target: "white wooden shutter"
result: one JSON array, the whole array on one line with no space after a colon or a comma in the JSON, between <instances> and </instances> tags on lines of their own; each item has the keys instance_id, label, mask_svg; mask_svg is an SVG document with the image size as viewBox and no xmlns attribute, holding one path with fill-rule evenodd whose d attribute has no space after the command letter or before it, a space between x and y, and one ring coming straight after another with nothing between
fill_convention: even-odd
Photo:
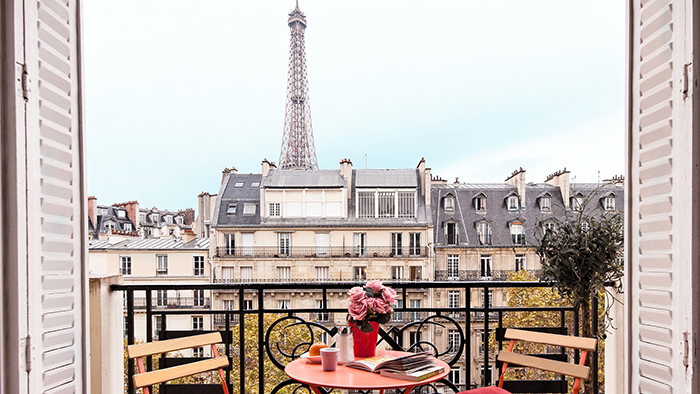
<instances>
[{"instance_id":1,"label":"white wooden shutter","mask_svg":"<svg viewBox=\"0 0 700 394\"><path fill-rule=\"evenodd\" d=\"M85 244L84 177L83 155L79 29L79 3L75 0L24 0L25 58L29 89L26 122L26 173L28 296L28 326L32 351L31 369L29 373L29 393L88 393L87 353L86 260Z\"/></svg>"},{"instance_id":2,"label":"white wooden shutter","mask_svg":"<svg viewBox=\"0 0 700 394\"><path fill-rule=\"evenodd\" d=\"M628 393L667 393L692 392L692 368L686 368L685 364L695 362L686 347L686 338L692 350L692 312L699 304L693 299L692 282L692 265L697 256L697 223L693 224L692 214L698 208L692 206L693 178L698 176L692 165L699 153L692 135L692 98L686 90L685 74L692 59L692 23L691 0L630 0L630 62L627 199L626 260L628 323L627 341L631 353L627 358Z\"/></svg>"}]
</instances>

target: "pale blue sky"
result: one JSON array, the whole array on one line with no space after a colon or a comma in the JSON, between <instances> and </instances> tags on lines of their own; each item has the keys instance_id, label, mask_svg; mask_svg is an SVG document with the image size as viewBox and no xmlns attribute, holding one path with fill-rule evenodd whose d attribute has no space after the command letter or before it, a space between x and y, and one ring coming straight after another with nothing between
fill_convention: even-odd
<instances>
[{"instance_id":1,"label":"pale blue sky","mask_svg":"<svg viewBox=\"0 0 700 394\"><path fill-rule=\"evenodd\" d=\"M307 17L306 44L312 118L319 167L334 170L342 158L350 158L356 168L375 168L414 168L422 156L434 174L453 182L456 176L463 182L501 182L517 167L526 169L528 182L542 182L549 173L567 167L576 181L591 182L624 172L625 2L606 0L579 2L555 0L469 1L356 1L300 0L300 7ZM125 0L118 2L83 2L85 102L87 136L88 194L97 196L100 205L137 199L141 205L177 210L196 206L196 196L203 191L218 193L223 167L235 166L241 172L259 172L263 158L278 162L282 138L289 43L288 14L294 7L294 0L254 1L206 1Z\"/></svg>"}]
</instances>

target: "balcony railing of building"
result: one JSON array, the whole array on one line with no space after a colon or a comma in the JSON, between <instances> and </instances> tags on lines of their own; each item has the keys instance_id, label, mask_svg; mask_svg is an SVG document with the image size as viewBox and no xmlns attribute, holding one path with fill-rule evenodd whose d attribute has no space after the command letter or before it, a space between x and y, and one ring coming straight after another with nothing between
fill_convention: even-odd
<instances>
[{"instance_id":1,"label":"balcony railing of building","mask_svg":"<svg viewBox=\"0 0 700 394\"><path fill-rule=\"evenodd\" d=\"M196 309L203 308L209 308L211 304L210 297L174 297L160 298L154 295L151 300L151 306L153 309L174 308ZM145 309L147 306L147 301L146 297L134 297L134 309ZM127 308L127 303L125 300L124 308Z\"/></svg>"},{"instance_id":2,"label":"balcony railing of building","mask_svg":"<svg viewBox=\"0 0 700 394\"><path fill-rule=\"evenodd\" d=\"M223 258L368 258L372 257L383 258L419 258L428 256L428 247L412 247L408 246L398 247L385 246L341 247L308 247L302 246L280 247L276 246L236 247L219 246L217 249L217 256Z\"/></svg>"},{"instance_id":3,"label":"balcony railing of building","mask_svg":"<svg viewBox=\"0 0 700 394\"><path fill-rule=\"evenodd\" d=\"M265 369L266 362L270 362L282 372L286 364L299 357L322 334L331 346L338 328L332 325L334 317L347 315L347 308L328 308L329 298L362 283L332 283L247 283L184 285L173 284L141 285L112 285L112 290L126 292L127 306L125 336L129 344L134 343L135 323L134 315L136 295L145 293L145 300L153 300L156 290L195 290L236 292L239 300L250 299L255 300L254 307L240 303L239 309L231 310L216 309L198 310L197 315L212 315L212 328L225 333L225 353L230 359L231 366L226 371L226 378L233 392L248 393L246 375L257 374L257 392L276 394L286 387L294 389L300 386L297 382L290 380L281 372L276 375ZM418 283L406 282L384 282L398 292L398 299L406 300L418 290L429 293L444 290L462 290L466 297L459 308L410 305L396 308L389 324L380 325L379 346L406 351L429 351L453 366L462 366L460 382L453 382L446 378L432 385L432 392L455 393L466 389L490 384L499 374L492 349L483 346L472 349L474 341L466 335L483 332L486 339L495 330L497 338L502 338L504 317L512 313L530 313L547 312L558 316L545 331L579 335L579 318L572 307L538 307L514 308L502 306L489 306L486 298L473 303L484 306L472 307L472 290L481 290L482 297L488 297L489 290L500 288L549 288L550 284L538 282L470 281L435 281ZM282 290L289 290L320 295L320 308L270 308L265 302L267 296ZM154 324L152 316L159 316L160 338L168 338L169 318L180 319L191 311L175 309L158 309L151 303L146 303L145 342L154 341ZM531 382L527 392L567 392L566 380ZM303 339L303 343L289 343L288 331L298 328L315 336ZM597 353L591 356L591 382L594 392L598 392L598 376ZM134 394L131 383L134 372L134 363L127 363L128 392ZM493 376L474 375L472 370L493 371ZM593 314L593 332L597 335L597 315ZM174 331L173 335L185 335L190 332ZM268 378L275 388L265 387ZM147 359L147 370L153 369L151 362ZM564 359L568 356L562 351L558 357ZM282 338L280 342L272 342L273 337ZM498 342L499 349L508 343ZM251 365L257 365L256 370L251 370ZM592 310L598 310L595 301ZM576 353L573 361L578 362Z\"/></svg>"},{"instance_id":4,"label":"balcony railing of building","mask_svg":"<svg viewBox=\"0 0 700 394\"><path fill-rule=\"evenodd\" d=\"M489 271L473 270L435 270L435 281L450 281L454 280L461 281L478 281L482 280L497 281L504 281L508 280L511 274L516 271L510 270L493 270ZM540 270L527 271L536 277L535 278L540 279L542 274Z\"/></svg>"}]
</instances>

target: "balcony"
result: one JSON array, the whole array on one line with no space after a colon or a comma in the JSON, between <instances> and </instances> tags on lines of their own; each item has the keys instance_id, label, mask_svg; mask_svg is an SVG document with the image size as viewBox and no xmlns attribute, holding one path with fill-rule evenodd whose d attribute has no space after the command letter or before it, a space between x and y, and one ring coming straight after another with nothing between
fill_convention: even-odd
<instances>
[{"instance_id":1,"label":"balcony","mask_svg":"<svg viewBox=\"0 0 700 394\"><path fill-rule=\"evenodd\" d=\"M379 246L373 247L369 246L365 247L316 247L296 246L281 248L276 246L244 247L233 247L219 246L217 249L217 257L224 258L339 258L423 258L428 256L428 247L411 247L407 246L403 247Z\"/></svg>"},{"instance_id":2,"label":"balcony","mask_svg":"<svg viewBox=\"0 0 700 394\"><path fill-rule=\"evenodd\" d=\"M155 296L151 298L151 304L153 309L194 309L209 308L211 304L209 297L177 297L159 298ZM147 305L147 297L134 297L134 309L146 309ZM127 309L127 303L125 302L124 308Z\"/></svg>"},{"instance_id":3,"label":"balcony","mask_svg":"<svg viewBox=\"0 0 700 394\"><path fill-rule=\"evenodd\" d=\"M449 281L453 280L466 281L480 281L484 280L493 281L505 281L509 279L509 275L515 271L509 270L495 270L484 272L477 270L461 270L457 271L447 270L435 270L435 281ZM541 279L541 271L537 270L527 271L531 273L538 279Z\"/></svg>"},{"instance_id":4,"label":"balcony","mask_svg":"<svg viewBox=\"0 0 700 394\"><path fill-rule=\"evenodd\" d=\"M210 315L211 326L203 329L222 331L225 344L222 350L232 361L225 376L233 391L241 393L252 391L274 393L297 389L300 385L286 378L283 372L284 365L306 352L310 344L322 337L332 346L337 325L345 325L346 308L289 308L287 303L283 309L271 308L265 298L283 290L319 296L321 305L337 304L337 296L356 284L350 282L306 283L241 283L186 285L182 284L158 285L157 290L198 290L233 293L255 301L256 308L249 304L245 309L224 310L212 309L197 310L197 315ZM451 393L488 384L490 377L479 375L478 370L485 364L485 370L493 370L496 377L500 366L495 364L493 347L478 347L479 333L485 333L485 338L495 331L496 339L500 338L505 327L503 319L512 314L545 312L557 317L544 330L548 332L578 332L579 324L572 307L549 307L510 308L503 306L488 306L487 299L473 300L479 307L467 306L456 308L430 306L418 307L397 307L389 324L381 325L378 346L382 348L407 351L430 351L453 367L461 369L460 381L441 380L435 387L440 392ZM458 289L469 293L478 289L484 298L493 288L549 288L549 284L537 282L508 282L492 281L384 282L396 290L400 299L408 300L413 293L424 292L426 296L443 289ZM137 322L133 313L138 303L133 294L155 292L153 285L112 285L111 290L127 292L127 306L125 336L128 343L134 343ZM174 331L171 322L181 318L187 311L157 307L153 305L145 310L147 316L161 316L162 338L185 335L195 331ZM145 326L145 341L153 341L155 328L151 318L138 322ZM594 392L598 392L597 365L592 365ZM129 385L134 372L133 364L129 363L126 370ZM275 367L262 368L270 360ZM505 343L497 342L496 348L501 349ZM566 389L565 384L559 384L563 393ZM473 333L471 339L464 333ZM135 393L130 386L128 393Z\"/></svg>"}]
</instances>

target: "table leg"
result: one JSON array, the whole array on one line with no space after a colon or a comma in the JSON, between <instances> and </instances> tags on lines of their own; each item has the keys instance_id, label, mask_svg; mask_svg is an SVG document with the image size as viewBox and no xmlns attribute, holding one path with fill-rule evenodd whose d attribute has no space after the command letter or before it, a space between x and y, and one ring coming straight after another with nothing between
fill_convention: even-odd
<instances>
[{"instance_id":1,"label":"table leg","mask_svg":"<svg viewBox=\"0 0 700 394\"><path fill-rule=\"evenodd\" d=\"M408 394L412 392L412 390L417 386L415 385L411 386L409 386L405 389L404 394Z\"/></svg>"},{"instance_id":2,"label":"table leg","mask_svg":"<svg viewBox=\"0 0 700 394\"><path fill-rule=\"evenodd\" d=\"M314 385L308 384L312 391L316 394L323 394L318 388L318 387Z\"/></svg>"}]
</instances>

